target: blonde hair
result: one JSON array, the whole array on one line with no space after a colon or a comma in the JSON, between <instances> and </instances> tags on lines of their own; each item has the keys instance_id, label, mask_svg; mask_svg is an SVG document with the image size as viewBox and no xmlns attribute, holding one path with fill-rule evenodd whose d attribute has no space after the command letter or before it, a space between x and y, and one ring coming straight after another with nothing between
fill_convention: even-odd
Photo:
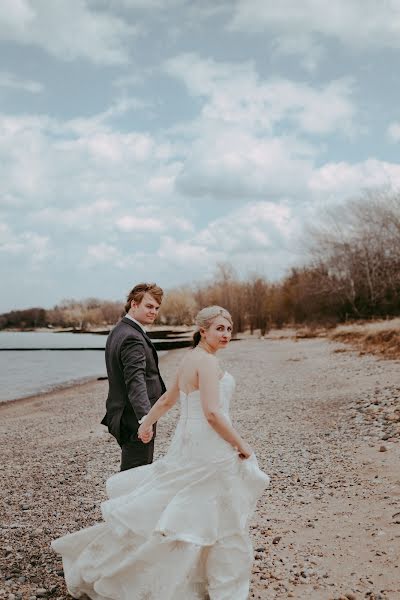
<instances>
[{"instance_id":1,"label":"blonde hair","mask_svg":"<svg viewBox=\"0 0 400 600\"><path fill-rule=\"evenodd\" d=\"M212 323L214 319L220 316L224 317L226 319L233 325L233 321L231 315L227 310L220 306L216 305L212 305L204 308L198 312L194 320L197 328L193 336L193 347L197 346L201 339L200 328L208 329Z\"/></svg>"}]
</instances>

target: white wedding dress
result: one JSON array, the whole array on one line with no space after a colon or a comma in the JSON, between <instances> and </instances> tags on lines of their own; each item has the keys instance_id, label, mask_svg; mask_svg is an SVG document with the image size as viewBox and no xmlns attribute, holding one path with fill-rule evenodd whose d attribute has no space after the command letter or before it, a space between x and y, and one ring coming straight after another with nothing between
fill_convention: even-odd
<instances>
[{"instance_id":1,"label":"white wedding dress","mask_svg":"<svg viewBox=\"0 0 400 600\"><path fill-rule=\"evenodd\" d=\"M104 523L61 537L52 542L53 549L62 555L66 582L70 594L75 598L82 598L85 594L95 600L247 600L253 554L248 532L248 522L254 510L257 500L269 482L269 477L260 470L254 455L243 462L229 443L225 442L209 425L203 413L199 390L187 394L180 392L181 414L171 445L166 455L152 464L121 472L107 479L108 500L101 505ZM227 371L220 381L220 401L222 410L229 419L229 404L235 385L233 377Z\"/></svg>"}]
</instances>

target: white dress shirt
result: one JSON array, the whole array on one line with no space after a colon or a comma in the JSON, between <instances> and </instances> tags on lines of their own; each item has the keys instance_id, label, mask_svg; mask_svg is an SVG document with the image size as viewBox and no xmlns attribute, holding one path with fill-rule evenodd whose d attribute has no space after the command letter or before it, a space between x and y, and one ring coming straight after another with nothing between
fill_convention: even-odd
<instances>
[{"instance_id":1,"label":"white dress shirt","mask_svg":"<svg viewBox=\"0 0 400 600\"><path fill-rule=\"evenodd\" d=\"M127 313L125 316L129 319L138 324L145 334L147 333L146 330L142 324Z\"/></svg>"}]
</instances>

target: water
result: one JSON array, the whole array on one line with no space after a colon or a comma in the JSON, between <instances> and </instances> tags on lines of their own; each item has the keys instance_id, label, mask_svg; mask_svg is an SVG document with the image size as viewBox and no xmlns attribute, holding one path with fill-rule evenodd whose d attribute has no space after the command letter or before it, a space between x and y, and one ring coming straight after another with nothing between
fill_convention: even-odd
<instances>
[{"instance_id":1,"label":"water","mask_svg":"<svg viewBox=\"0 0 400 600\"><path fill-rule=\"evenodd\" d=\"M50 332L0 332L0 349L9 348L43 348L41 349L49 348L53 349L62 348L70 349L75 348L96 348L105 349L107 335L64 333Z\"/></svg>"},{"instance_id":2,"label":"water","mask_svg":"<svg viewBox=\"0 0 400 600\"><path fill-rule=\"evenodd\" d=\"M42 332L0 332L0 402L28 396L53 389L62 386L106 375L104 356L104 351L107 335ZM24 348L23 352L15 349ZM159 351L159 356L165 353ZM43 350L30 350L34 348Z\"/></svg>"}]
</instances>

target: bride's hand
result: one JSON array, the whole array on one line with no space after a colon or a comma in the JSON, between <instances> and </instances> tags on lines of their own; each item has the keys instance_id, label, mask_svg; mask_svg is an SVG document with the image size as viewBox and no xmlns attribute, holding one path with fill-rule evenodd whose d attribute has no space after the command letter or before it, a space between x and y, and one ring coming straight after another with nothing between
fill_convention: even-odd
<instances>
[{"instance_id":1,"label":"bride's hand","mask_svg":"<svg viewBox=\"0 0 400 600\"><path fill-rule=\"evenodd\" d=\"M149 443L153 437L153 430L152 426L148 427L145 427L144 424L141 424L138 430L137 437L144 443Z\"/></svg>"},{"instance_id":2,"label":"bride's hand","mask_svg":"<svg viewBox=\"0 0 400 600\"><path fill-rule=\"evenodd\" d=\"M253 451L251 447L247 442L243 442L239 448L238 449L239 458L243 460L245 460L249 458L253 453Z\"/></svg>"}]
</instances>

